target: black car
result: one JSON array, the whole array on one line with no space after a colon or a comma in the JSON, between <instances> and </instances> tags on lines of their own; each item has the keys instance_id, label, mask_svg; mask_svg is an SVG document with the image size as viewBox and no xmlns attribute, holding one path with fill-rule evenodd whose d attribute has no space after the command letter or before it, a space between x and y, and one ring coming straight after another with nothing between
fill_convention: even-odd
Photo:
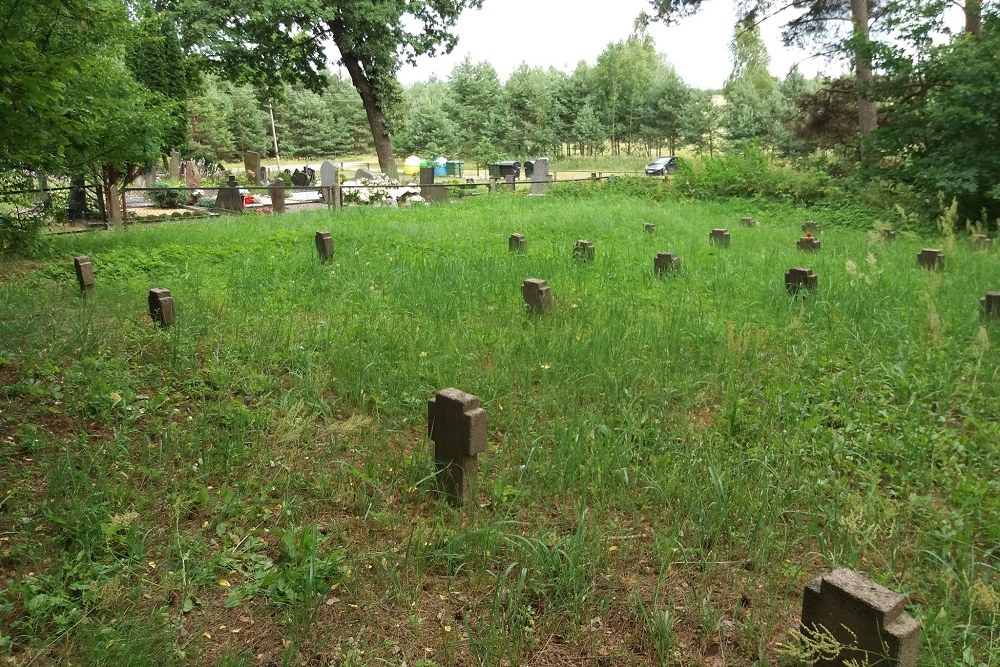
<instances>
[{"instance_id":1,"label":"black car","mask_svg":"<svg viewBox=\"0 0 1000 667\"><path fill-rule=\"evenodd\" d=\"M656 159L645 167L645 173L648 175L665 175L677 171L679 165L676 157L672 156L665 156Z\"/></svg>"}]
</instances>

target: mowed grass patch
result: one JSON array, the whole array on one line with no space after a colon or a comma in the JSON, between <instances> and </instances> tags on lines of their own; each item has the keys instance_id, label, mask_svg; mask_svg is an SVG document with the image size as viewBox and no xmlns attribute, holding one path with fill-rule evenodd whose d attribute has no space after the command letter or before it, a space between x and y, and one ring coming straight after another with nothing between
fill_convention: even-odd
<instances>
[{"instance_id":1,"label":"mowed grass patch","mask_svg":"<svg viewBox=\"0 0 1000 667\"><path fill-rule=\"evenodd\" d=\"M978 297L1000 285L995 252L973 252L962 238L881 240L874 234L828 227L815 256L794 249L810 211L768 206L766 218L748 204L646 203L620 198L573 201L503 195L426 208L363 209L168 225L60 239L48 262L0 286L0 449L8 463L0 473L1 648L18 664L32 661L131 664L556 664L569 659L611 664L795 664L786 650L806 580L835 566L855 567L912 599L910 610L924 625L922 654L925 665L998 660L998 378L997 325L978 319ZM488 415L488 437L475 496L459 511L434 498L425 401L449 385L480 396ZM177 303L177 326L159 331L147 318L148 288L170 288ZM549 281L555 309L541 318L526 315L519 285L531 276ZM810 266L820 275L818 292L789 298L782 275L791 266ZM78 296L70 257L90 255L99 287L91 298ZM946 269L936 274L916 268L916 252L929 243L946 248ZM676 251L684 263L679 275L658 279L651 268L657 251ZM334 261L319 263L312 235L322 228L335 238ZM593 264L571 258L577 238L596 244ZM713 227L730 228L731 248L708 244ZM507 253L507 236L524 232L528 254ZM762 222L753 230L737 224L749 212Z\"/></svg>"}]
</instances>

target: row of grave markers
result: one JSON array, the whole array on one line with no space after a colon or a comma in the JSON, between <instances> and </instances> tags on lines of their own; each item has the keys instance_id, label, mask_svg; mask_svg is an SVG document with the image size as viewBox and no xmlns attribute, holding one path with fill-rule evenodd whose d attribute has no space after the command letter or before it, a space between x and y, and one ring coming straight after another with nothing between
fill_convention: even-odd
<instances>
[{"instance_id":1,"label":"row of grave markers","mask_svg":"<svg viewBox=\"0 0 1000 667\"><path fill-rule=\"evenodd\" d=\"M523 300L528 311L535 314L544 314L552 309L553 301L551 289L545 280L538 278L531 278L524 281L521 288ZM157 288L150 291L150 315L153 320L163 326L170 326L175 321L173 301L168 290ZM784 276L784 284L789 293L796 294L803 289L814 291L818 286L818 275L810 267L790 267ZM92 293L96 286L92 264L88 256L74 257L74 266L81 292ZM674 252L658 252L653 259L653 273L659 276L680 272L682 265L680 257ZM917 265L933 272L944 268L944 254L940 249L924 248L917 255ZM334 249L332 234L327 231L316 231L314 241L320 261L325 263L332 260ZM980 300L980 314L984 317L1000 318L1000 292L989 291ZM590 240L581 239L576 241L572 253L575 259L585 262L593 262L596 256L596 248ZM512 233L508 240L509 252L527 253L527 239L523 233ZM709 241L728 247L731 241L731 233L723 228L715 228L709 234ZM800 250L815 251L819 249L819 242L807 230L807 236L800 239L797 245ZM154 292L168 300L170 305L158 305L154 310ZM651 223L645 223L644 228L647 233L655 233L657 227ZM806 223L802 228L819 230L819 223ZM979 247L988 247L988 243L980 243ZM753 218L743 218L754 222Z\"/></svg>"}]
</instances>

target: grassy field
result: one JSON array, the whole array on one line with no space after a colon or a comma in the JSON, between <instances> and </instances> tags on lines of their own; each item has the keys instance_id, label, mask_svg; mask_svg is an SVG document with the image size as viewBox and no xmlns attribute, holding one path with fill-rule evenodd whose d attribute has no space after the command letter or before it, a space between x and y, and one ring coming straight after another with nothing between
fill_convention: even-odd
<instances>
[{"instance_id":1,"label":"grassy field","mask_svg":"<svg viewBox=\"0 0 1000 667\"><path fill-rule=\"evenodd\" d=\"M910 598L909 612L923 623L921 665L1000 665L1000 421L1000 326L978 319L979 296L1000 287L997 251L974 252L964 237L923 240L906 234L889 244L866 232L826 228L816 256L794 250L809 211L738 204L648 203L613 197L582 200L496 195L426 209L362 209L188 223L59 238L49 257L0 264L0 660L3 664L208 665L792 665L802 586L837 565L855 568ZM459 510L435 498L425 401L446 386L478 394L488 415L488 441L474 498ZM177 326L161 331L150 324L145 297L150 287L169 287L177 303ZM548 280L556 305L546 317L526 315L519 286L529 276ZM818 292L790 299L782 275L791 266L810 266L820 275ZM99 286L93 297L79 297L70 259L90 254ZM946 270L936 275L916 268L915 255L928 242L946 249ZM655 252L679 252L684 271L663 280L652 273ZM319 264L312 238L316 229L333 232L335 261ZM576 263L570 253L579 237L595 242L596 262ZM707 232L722 225L732 229L731 248L710 247ZM511 232L527 234L528 254L507 253ZM758 215L760 228L738 226L745 214Z\"/></svg>"}]
</instances>

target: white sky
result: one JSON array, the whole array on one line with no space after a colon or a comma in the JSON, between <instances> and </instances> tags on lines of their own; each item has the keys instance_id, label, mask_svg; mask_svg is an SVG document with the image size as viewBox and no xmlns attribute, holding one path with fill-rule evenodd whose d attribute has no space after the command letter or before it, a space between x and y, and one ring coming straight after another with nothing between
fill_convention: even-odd
<instances>
[{"instance_id":1,"label":"white sky","mask_svg":"<svg viewBox=\"0 0 1000 667\"><path fill-rule=\"evenodd\" d=\"M454 67L467 55L474 61L490 61L503 81L523 62L531 66L551 67L571 73L581 59L593 65L609 42L624 40L631 34L636 16L650 9L649 0L617 0L612 3L594 0L486 0L481 10L466 10L457 23L458 44L451 54L421 59L416 67L404 65L397 76L404 85L426 80L433 75L445 80ZM700 13L669 29L658 22L650 25L649 31L659 52L664 53L686 83L702 89L721 88L731 69L729 46L736 18L732 0L705 2ZM808 57L811 53L784 47L780 39L781 28L787 18L778 16L761 23L762 34L769 48L772 74L783 78L795 63L807 78L821 71L837 74L845 65Z\"/></svg>"}]
</instances>

